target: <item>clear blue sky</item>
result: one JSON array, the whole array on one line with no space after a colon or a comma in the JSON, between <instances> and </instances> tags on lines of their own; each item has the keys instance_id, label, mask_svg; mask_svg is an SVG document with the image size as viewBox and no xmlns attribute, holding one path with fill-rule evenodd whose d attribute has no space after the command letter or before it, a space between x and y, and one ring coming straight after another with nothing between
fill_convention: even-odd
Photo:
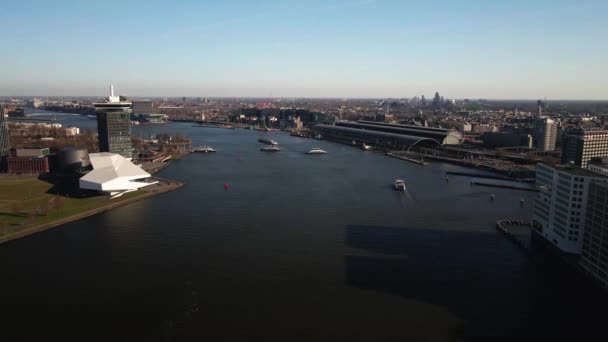
<instances>
[{"instance_id":1,"label":"clear blue sky","mask_svg":"<svg viewBox=\"0 0 608 342\"><path fill-rule=\"evenodd\" d=\"M424 94L429 97L437 91L449 98L608 99L608 1L513 0L497 1L314 0L258 1L125 1L38 1L2 1L0 8L0 95L106 95L108 84L113 83L121 94L136 96L202 96L363 97L408 97Z\"/></svg>"}]
</instances>

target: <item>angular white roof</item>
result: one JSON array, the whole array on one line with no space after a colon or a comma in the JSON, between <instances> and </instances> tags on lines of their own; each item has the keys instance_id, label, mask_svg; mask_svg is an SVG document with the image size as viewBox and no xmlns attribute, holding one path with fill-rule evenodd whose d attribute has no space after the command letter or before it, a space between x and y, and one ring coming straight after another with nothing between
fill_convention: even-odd
<instances>
[{"instance_id":1,"label":"angular white roof","mask_svg":"<svg viewBox=\"0 0 608 342\"><path fill-rule=\"evenodd\" d=\"M82 189L86 189L110 192L119 192L123 191L134 190L152 184L144 182L135 182L138 180L151 177L151 175L132 163L131 161L118 154L105 152L93 153L89 155L93 170L80 178L79 182Z\"/></svg>"}]
</instances>

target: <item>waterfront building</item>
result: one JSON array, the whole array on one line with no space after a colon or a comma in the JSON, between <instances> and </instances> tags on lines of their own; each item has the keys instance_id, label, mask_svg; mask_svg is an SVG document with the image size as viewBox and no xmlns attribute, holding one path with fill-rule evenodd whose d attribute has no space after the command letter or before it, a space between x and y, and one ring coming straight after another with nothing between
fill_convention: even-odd
<instances>
[{"instance_id":1,"label":"waterfront building","mask_svg":"<svg viewBox=\"0 0 608 342\"><path fill-rule=\"evenodd\" d=\"M608 288L608 183L591 182L589 189L589 193L582 248L581 258L579 264L582 268L603 286Z\"/></svg>"},{"instance_id":2,"label":"waterfront building","mask_svg":"<svg viewBox=\"0 0 608 342\"><path fill-rule=\"evenodd\" d=\"M546 117L544 118L540 118L535 121L533 133L533 141L534 145L538 150L543 151L553 151L555 148L557 136L557 126L554 120ZM539 105L539 113L541 110Z\"/></svg>"},{"instance_id":3,"label":"waterfront building","mask_svg":"<svg viewBox=\"0 0 608 342\"><path fill-rule=\"evenodd\" d=\"M164 114L147 113L143 113L141 114L133 114L133 118L138 121L140 122L147 123L166 123L168 120L168 115Z\"/></svg>"},{"instance_id":4,"label":"waterfront building","mask_svg":"<svg viewBox=\"0 0 608 342\"><path fill-rule=\"evenodd\" d=\"M121 196L125 193L135 191L143 187L158 183L141 181L151 177L151 175L139 167L135 165L128 159L116 153L100 152L102 153L93 153L89 155L89 160L94 169L79 179L80 189L95 190L109 195L113 198Z\"/></svg>"},{"instance_id":5,"label":"waterfront building","mask_svg":"<svg viewBox=\"0 0 608 342\"><path fill-rule=\"evenodd\" d=\"M113 86L111 86L110 92L110 96L106 102L98 103L93 104L97 112L97 119L99 146L99 151L104 152L117 153L126 158L132 158L133 148L131 138L131 125L130 116L132 103L125 101L125 99L119 96L115 96Z\"/></svg>"},{"instance_id":6,"label":"waterfront building","mask_svg":"<svg viewBox=\"0 0 608 342\"><path fill-rule=\"evenodd\" d=\"M7 157L8 174L44 174L50 172L48 156L41 156L39 157Z\"/></svg>"},{"instance_id":7,"label":"waterfront building","mask_svg":"<svg viewBox=\"0 0 608 342\"><path fill-rule=\"evenodd\" d=\"M463 140L462 134L458 131L440 128L423 127L410 125L392 124L360 120L356 122L346 121L340 121L336 123L336 127L342 127L356 129L363 131L372 131L390 133L398 135L403 135L418 138L426 138L434 140L439 144L444 145L449 145L460 144Z\"/></svg>"},{"instance_id":8,"label":"waterfront building","mask_svg":"<svg viewBox=\"0 0 608 342\"><path fill-rule=\"evenodd\" d=\"M148 100L142 101L134 101L136 100L132 101L132 113L135 114L150 114L155 113L154 108L153 102Z\"/></svg>"},{"instance_id":9,"label":"waterfront building","mask_svg":"<svg viewBox=\"0 0 608 342\"><path fill-rule=\"evenodd\" d=\"M534 231L562 251L567 253L580 254L582 247L582 234L585 224L587 201L590 183L595 181L600 182L608 182L608 177L571 165L564 165L552 166L539 163L536 168L536 182L540 190L534 205L534 213L532 223Z\"/></svg>"},{"instance_id":10,"label":"waterfront building","mask_svg":"<svg viewBox=\"0 0 608 342\"><path fill-rule=\"evenodd\" d=\"M589 129L579 128L568 129L564 134L562 145L562 164L573 163L583 168L586 168L590 159L596 157L608 157L608 130Z\"/></svg>"},{"instance_id":11,"label":"waterfront building","mask_svg":"<svg viewBox=\"0 0 608 342\"><path fill-rule=\"evenodd\" d=\"M322 136L323 138L349 144L362 145L362 144L371 145L382 148L397 150L409 149L413 147L420 147L435 148L441 146L436 140L428 138L403 134L390 133L386 132L330 125L318 124L313 127L314 131Z\"/></svg>"}]
</instances>

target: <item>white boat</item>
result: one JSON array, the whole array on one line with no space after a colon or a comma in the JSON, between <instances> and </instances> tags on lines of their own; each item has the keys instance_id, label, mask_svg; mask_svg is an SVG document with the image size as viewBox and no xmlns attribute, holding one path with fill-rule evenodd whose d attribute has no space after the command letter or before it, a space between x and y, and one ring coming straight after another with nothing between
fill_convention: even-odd
<instances>
[{"instance_id":1,"label":"white boat","mask_svg":"<svg viewBox=\"0 0 608 342\"><path fill-rule=\"evenodd\" d=\"M373 147L370 145L366 145L364 142L361 147L363 150L367 151L372 150Z\"/></svg>"},{"instance_id":2,"label":"white boat","mask_svg":"<svg viewBox=\"0 0 608 342\"><path fill-rule=\"evenodd\" d=\"M394 186L395 190L400 191L404 191L406 190L405 181L402 179L396 179L394 182Z\"/></svg>"},{"instance_id":3,"label":"white boat","mask_svg":"<svg viewBox=\"0 0 608 342\"><path fill-rule=\"evenodd\" d=\"M280 148L278 146L274 146L273 144L273 146L269 146L262 148L261 147L261 151L268 152L276 152L280 151Z\"/></svg>"},{"instance_id":4,"label":"white boat","mask_svg":"<svg viewBox=\"0 0 608 342\"><path fill-rule=\"evenodd\" d=\"M307 152L305 153L308 154L327 154L327 152L326 151L319 148L313 148Z\"/></svg>"},{"instance_id":5,"label":"white boat","mask_svg":"<svg viewBox=\"0 0 608 342\"><path fill-rule=\"evenodd\" d=\"M214 149L208 146L199 146L201 147L196 147L194 150L194 152L210 153L217 152Z\"/></svg>"}]
</instances>

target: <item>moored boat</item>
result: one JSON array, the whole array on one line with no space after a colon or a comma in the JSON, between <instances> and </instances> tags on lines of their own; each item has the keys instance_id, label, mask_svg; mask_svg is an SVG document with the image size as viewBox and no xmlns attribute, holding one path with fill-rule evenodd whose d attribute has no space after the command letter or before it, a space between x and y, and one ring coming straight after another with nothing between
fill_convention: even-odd
<instances>
[{"instance_id":1,"label":"moored boat","mask_svg":"<svg viewBox=\"0 0 608 342\"><path fill-rule=\"evenodd\" d=\"M262 148L259 150L266 152L276 152L280 151L280 148L277 146L269 146Z\"/></svg>"},{"instance_id":2,"label":"moored boat","mask_svg":"<svg viewBox=\"0 0 608 342\"><path fill-rule=\"evenodd\" d=\"M313 148L307 152L305 153L308 154L327 154L327 151L323 150L319 148Z\"/></svg>"}]
</instances>

